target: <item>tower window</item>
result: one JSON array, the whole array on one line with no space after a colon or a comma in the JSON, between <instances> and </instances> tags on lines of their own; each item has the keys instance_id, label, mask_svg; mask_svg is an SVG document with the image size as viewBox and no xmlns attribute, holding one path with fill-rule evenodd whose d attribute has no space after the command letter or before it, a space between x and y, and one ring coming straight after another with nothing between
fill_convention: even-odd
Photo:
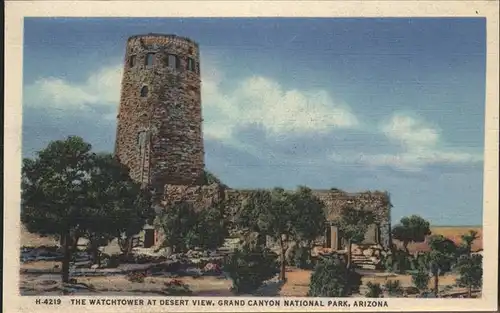
<instances>
[{"instance_id":1,"label":"tower window","mask_svg":"<svg viewBox=\"0 0 500 313\"><path fill-rule=\"evenodd\" d=\"M194 73L195 69L195 63L193 59L192 58L188 58L187 67L187 68L189 71L193 71Z\"/></svg>"},{"instance_id":2,"label":"tower window","mask_svg":"<svg viewBox=\"0 0 500 313\"><path fill-rule=\"evenodd\" d=\"M143 150L146 142L147 132L145 131L140 131L138 134L137 143L141 151Z\"/></svg>"},{"instance_id":3,"label":"tower window","mask_svg":"<svg viewBox=\"0 0 500 313\"><path fill-rule=\"evenodd\" d=\"M178 69L180 64L180 62L179 58L175 55L169 54L167 58L167 66L170 68L174 69Z\"/></svg>"},{"instance_id":4,"label":"tower window","mask_svg":"<svg viewBox=\"0 0 500 313\"><path fill-rule=\"evenodd\" d=\"M145 64L147 66L152 66L154 62L154 53L149 53L146 55Z\"/></svg>"},{"instance_id":5,"label":"tower window","mask_svg":"<svg viewBox=\"0 0 500 313\"><path fill-rule=\"evenodd\" d=\"M129 57L129 67L134 67L135 65L136 60L136 56L134 55L133 55Z\"/></svg>"},{"instance_id":6,"label":"tower window","mask_svg":"<svg viewBox=\"0 0 500 313\"><path fill-rule=\"evenodd\" d=\"M143 86L140 92L140 96L143 97L147 97L148 95L148 88L147 86Z\"/></svg>"}]
</instances>

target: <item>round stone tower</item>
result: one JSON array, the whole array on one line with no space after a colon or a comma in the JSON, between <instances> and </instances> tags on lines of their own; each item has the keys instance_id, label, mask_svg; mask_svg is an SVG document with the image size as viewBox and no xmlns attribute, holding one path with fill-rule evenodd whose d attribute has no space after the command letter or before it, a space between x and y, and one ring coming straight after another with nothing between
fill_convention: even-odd
<instances>
[{"instance_id":1,"label":"round stone tower","mask_svg":"<svg viewBox=\"0 0 500 313\"><path fill-rule=\"evenodd\" d=\"M204 152L202 132L202 116L201 107L199 51L198 44L187 38L161 34L149 34L130 37L127 42L119 108L115 150L115 154L121 162L129 167L132 178L161 193L166 184L181 185L197 185L202 184L204 169Z\"/></svg>"}]
</instances>

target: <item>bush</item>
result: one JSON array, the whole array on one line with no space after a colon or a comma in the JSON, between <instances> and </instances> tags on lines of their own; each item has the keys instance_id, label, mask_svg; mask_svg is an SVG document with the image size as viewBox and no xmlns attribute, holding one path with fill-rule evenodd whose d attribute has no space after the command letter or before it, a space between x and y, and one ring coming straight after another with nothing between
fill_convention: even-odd
<instances>
[{"instance_id":1,"label":"bush","mask_svg":"<svg viewBox=\"0 0 500 313\"><path fill-rule=\"evenodd\" d=\"M403 292L407 294L408 295L414 295L419 293L420 291L419 289L413 286L408 286L403 289Z\"/></svg>"},{"instance_id":2,"label":"bush","mask_svg":"<svg viewBox=\"0 0 500 313\"><path fill-rule=\"evenodd\" d=\"M120 256L118 255L112 255L102 254L101 259L101 267L104 268L116 268L119 266L120 262Z\"/></svg>"},{"instance_id":3,"label":"bush","mask_svg":"<svg viewBox=\"0 0 500 313\"><path fill-rule=\"evenodd\" d=\"M293 265L301 269L311 269L312 267L312 261L311 254L309 249L305 247L297 247L292 255Z\"/></svg>"},{"instance_id":4,"label":"bush","mask_svg":"<svg viewBox=\"0 0 500 313\"><path fill-rule=\"evenodd\" d=\"M390 296L401 296L403 293L403 289L401 285L399 280L391 281L393 280L389 280L385 283L384 287L387 292Z\"/></svg>"},{"instance_id":5,"label":"bush","mask_svg":"<svg viewBox=\"0 0 500 313\"><path fill-rule=\"evenodd\" d=\"M263 282L275 276L279 271L275 256L268 249L264 249L258 246L252 247L246 245L236 251L228 257L224 265L224 269L229 275L233 283L232 291L236 294L246 293L250 293L256 290L261 286Z\"/></svg>"},{"instance_id":6,"label":"bush","mask_svg":"<svg viewBox=\"0 0 500 313\"><path fill-rule=\"evenodd\" d=\"M131 272L127 274L127 278L130 282L139 283L143 283L145 279L146 275L144 272Z\"/></svg>"},{"instance_id":7,"label":"bush","mask_svg":"<svg viewBox=\"0 0 500 313\"><path fill-rule=\"evenodd\" d=\"M422 269L420 269L417 271L412 273L412 281L415 287L420 291L422 291L427 290L429 281L430 279L428 272Z\"/></svg>"},{"instance_id":8,"label":"bush","mask_svg":"<svg viewBox=\"0 0 500 313\"><path fill-rule=\"evenodd\" d=\"M109 259L109 261L107 267L110 268L117 268L120 264L119 255L111 255Z\"/></svg>"},{"instance_id":9,"label":"bush","mask_svg":"<svg viewBox=\"0 0 500 313\"><path fill-rule=\"evenodd\" d=\"M461 287L466 287L468 291L468 297L472 297L472 288L482 288L483 272L483 257L480 255L462 255L457 262L456 269L460 276L456 280L457 285Z\"/></svg>"},{"instance_id":10,"label":"bush","mask_svg":"<svg viewBox=\"0 0 500 313\"><path fill-rule=\"evenodd\" d=\"M405 273L405 272L414 268L413 258L404 251L402 250L394 250L392 254L387 255L382 261L384 267L387 271L401 274Z\"/></svg>"},{"instance_id":11,"label":"bush","mask_svg":"<svg viewBox=\"0 0 500 313\"><path fill-rule=\"evenodd\" d=\"M366 297L373 298L380 298L383 293L383 291L379 283L376 283L368 282L366 286L368 287L368 291L365 295Z\"/></svg>"},{"instance_id":12,"label":"bush","mask_svg":"<svg viewBox=\"0 0 500 313\"><path fill-rule=\"evenodd\" d=\"M189 289L189 286L181 281L177 279L172 280L164 283L164 288L162 289L163 293L174 296L185 295L189 295L193 292Z\"/></svg>"},{"instance_id":13,"label":"bush","mask_svg":"<svg viewBox=\"0 0 500 313\"><path fill-rule=\"evenodd\" d=\"M325 257L320 259L315 267L313 274L312 273L308 294L308 296L315 297L346 297L356 292L359 292L359 287L361 284L361 275L353 270L348 270L344 261L340 258L331 256L329 257Z\"/></svg>"},{"instance_id":14,"label":"bush","mask_svg":"<svg viewBox=\"0 0 500 313\"><path fill-rule=\"evenodd\" d=\"M412 269L417 271L420 270L424 271L428 269L429 265L428 261L428 257L427 254L423 253L420 254L419 253L415 259L414 258Z\"/></svg>"},{"instance_id":15,"label":"bush","mask_svg":"<svg viewBox=\"0 0 500 313\"><path fill-rule=\"evenodd\" d=\"M211 262L208 260L203 259L201 260L194 265L199 269L204 269L205 266L209 263Z\"/></svg>"}]
</instances>

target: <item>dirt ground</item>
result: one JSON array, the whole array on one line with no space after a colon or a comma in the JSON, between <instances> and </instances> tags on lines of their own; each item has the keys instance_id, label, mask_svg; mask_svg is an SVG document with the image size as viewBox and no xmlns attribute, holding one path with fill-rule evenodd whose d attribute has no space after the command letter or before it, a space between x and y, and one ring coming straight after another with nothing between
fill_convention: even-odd
<instances>
[{"instance_id":1,"label":"dirt ground","mask_svg":"<svg viewBox=\"0 0 500 313\"><path fill-rule=\"evenodd\" d=\"M119 293L120 295L144 293L156 294L169 278L161 277L148 277L144 283L130 283L125 276L114 275L105 277L77 277L78 282L93 286L99 293ZM275 296L305 296L308 292L311 271L289 268L287 274L287 280L284 285L270 284L261 291L262 295ZM230 288L232 284L230 280L223 277L203 277L199 278L183 277L179 279L189 285L194 295L207 296L231 296ZM27 294L46 294L57 293L60 286L60 274L21 274L20 288ZM432 234L441 234L459 243L460 235L467 233L471 229L476 230L482 238L481 227L431 227ZM403 287L412 286L411 275L392 275L380 273L363 277L363 286L369 281L383 285L388 280L399 280ZM22 246L53 246L58 244L56 239L49 237L41 237L35 234L31 234L23 227L21 234L21 240ZM21 264L21 269L53 269L61 266L61 262L49 261L40 261ZM453 274L440 277L439 284L441 288L453 286L456 278ZM482 239L478 239L474 244L475 250L482 248ZM411 249L425 250L424 247L410 246ZM451 291L463 291L454 287ZM432 283L431 279L429 288Z\"/></svg>"},{"instance_id":2,"label":"dirt ground","mask_svg":"<svg viewBox=\"0 0 500 313\"><path fill-rule=\"evenodd\" d=\"M306 296L309 287L310 277L313 271L296 269L290 269L287 273L287 281L281 290L280 296ZM382 286L389 280L399 280L402 287L408 287L412 286L412 279L410 275L402 275L382 273L377 273L372 276L366 276L362 277L362 286L365 286L369 282L378 283ZM455 284L456 275L453 274L440 277L439 282L440 289L441 288ZM433 288L433 280L431 279L429 283L429 288ZM454 291L464 291L461 289L453 288Z\"/></svg>"},{"instance_id":3,"label":"dirt ground","mask_svg":"<svg viewBox=\"0 0 500 313\"><path fill-rule=\"evenodd\" d=\"M113 275L111 276L87 277L76 277L78 284L83 284L90 287L95 292L106 294L144 294L157 295L163 287L171 278L163 277L147 277L143 283L132 283L123 275ZM287 280L285 284L270 283L257 294L264 296L294 296L299 297L306 296L309 288L310 277L313 271L293 268L287 268ZM231 280L224 277L205 276L200 278L184 277L177 278L189 286L194 296L233 296L230 290L232 284ZM60 274L45 274L41 275L21 274L21 289L27 294L49 294L60 288ZM372 275L362 277L363 287L369 282L384 284L387 280L399 280L403 287L412 287L411 276L382 273L373 273ZM24 264L22 268L50 269L59 262L43 261ZM456 279L456 275L445 275L439 279L440 288L453 285ZM449 291L454 292L465 291L456 287ZM428 288L433 288L431 279ZM361 295L365 292L362 286Z\"/></svg>"}]
</instances>

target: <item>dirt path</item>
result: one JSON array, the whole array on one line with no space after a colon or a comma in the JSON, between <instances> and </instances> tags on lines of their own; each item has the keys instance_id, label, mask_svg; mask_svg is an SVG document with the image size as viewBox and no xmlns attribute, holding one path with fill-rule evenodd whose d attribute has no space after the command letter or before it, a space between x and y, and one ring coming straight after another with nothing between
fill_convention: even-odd
<instances>
[{"instance_id":1,"label":"dirt path","mask_svg":"<svg viewBox=\"0 0 500 313\"><path fill-rule=\"evenodd\" d=\"M310 274L311 276L312 271L308 270L294 269L286 269L288 270L286 274L287 280L285 284L283 285L279 294L282 296L292 296L301 297L306 296L309 288Z\"/></svg>"}]
</instances>

